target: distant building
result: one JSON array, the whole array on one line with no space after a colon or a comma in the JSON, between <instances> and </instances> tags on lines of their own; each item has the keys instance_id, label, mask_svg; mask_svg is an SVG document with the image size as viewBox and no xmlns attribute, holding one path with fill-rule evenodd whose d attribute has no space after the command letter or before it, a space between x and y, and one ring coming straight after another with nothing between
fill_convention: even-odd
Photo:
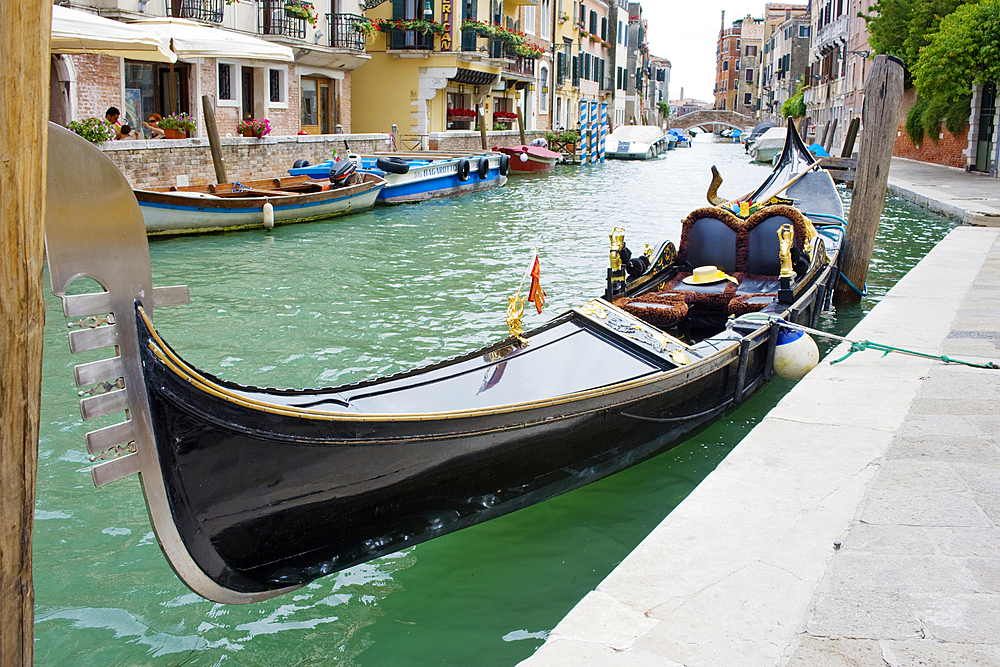
<instances>
[{"instance_id":1,"label":"distant building","mask_svg":"<svg viewBox=\"0 0 1000 667\"><path fill-rule=\"evenodd\" d=\"M671 109L671 116L682 116L702 109L711 107L711 103L691 98L683 98L684 90L682 87L680 93L681 97L675 100L669 102Z\"/></svg>"},{"instance_id":2,"label":"distant building","mask_svg":"<svg viewBox=\"0 0 1000 667\"><path fill-rule=\"evenodd\" d=\"M734 94L731 109L751 117L757 116L760 109L759 89L758 89L760 57L763 43L764 25L763 19L756 19L748 15L741 21L740 37L737 41L737 50Z\"/></svg>"},{"instance_id":3,"label":"distant building","mask_svg":"<svg viewBox=\"0 0 1000 667\"><path fill-rule=\"evenodd\" d=\"M724 9L721 13L721 26L717 46L717 62L716 81L714 89L714 108L718 110L733 109L736 90L737 76L736 72L739 63L740 37L742 26L742 20L734 22L728 29L725 22L725 13Z\"/></svg>"},{"instance_id":4,"label":"distant building","mask_svg":"<svg viewBox=\"0 0 1000 667\"><path fill-rule=\"evenodd\" d=\"M671 71L672 67L670 61L650 54L649 59L649 84L647 88L647 96L649 100L649 107L647 124L661 126L666 117L659 109L660 102L669 102L669 88Z\"/></svg>"},{"instance_id":5,"label":"distant building","mask_svg":"<svg viewBox=\"0 0 1000 667\"><path fill-rule=\"evenodd\" d=\"M808 6L777 3L768 3L765 7L764 36L760 79L761 119L774 120L779 119L783 104L797 92L798 85L802 82L809 59L810 36L811 32ZM868 0L854 0L859 3Z\"/></svg>"}]
</instances>

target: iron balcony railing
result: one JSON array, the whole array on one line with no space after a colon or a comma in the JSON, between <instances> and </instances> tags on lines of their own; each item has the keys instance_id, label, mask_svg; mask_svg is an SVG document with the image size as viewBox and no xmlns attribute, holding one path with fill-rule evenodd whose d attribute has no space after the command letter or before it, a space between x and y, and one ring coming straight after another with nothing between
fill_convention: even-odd
<instances>
[{"instance_id":1,"label":"iron balcony railing","mask_svg":"<svg viewBox=\"0 0 1000 667\"><path fill-rule=\"evenodd\" d=\"M170 17L192 19L209 22L222 23L224 15L224 0L170 0Z\"/></svg>"},{"instance_id":2,"label":"iron balcony railing","mask_svg":"<svg viewBox=\"0 0 1000 667\"><path fill-rule=\"evenodd\" d=\"M258 34L265 35L281 35L300 39L304 39L306 35L306 20L286 14L284 0L261 0L258 5Z\"/></svg>"},{"instance_id":3,"label":"iron balcony railing","mask_svg":"<svg viewBox=\"0 0 1000 667\"><path fill-rule=\"evenodd\" d=\"M363 17L351 14L326 14L329 36L329 47L360 51L365 51L366 37L359 29L360 24L368 21Z\"/></svg>"},{"instance_id":4,"label":"iron balcony railing","mask_svg":"<svg viewBox=\"0 0 1000 667\"><path fill-rule=\"evenodd\" d=\"M394 50L407 50L430 51L434 51L434 39L435 35L432 33L425 34L417 31L411 31L397 30L393 29L386 33L387 44L389 49Z\"/></svg>"}]
</instances>

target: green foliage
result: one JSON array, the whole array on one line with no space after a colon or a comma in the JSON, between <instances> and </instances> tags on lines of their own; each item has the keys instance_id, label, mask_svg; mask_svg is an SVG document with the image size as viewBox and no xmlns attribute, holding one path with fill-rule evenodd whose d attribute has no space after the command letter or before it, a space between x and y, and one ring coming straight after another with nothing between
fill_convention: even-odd
<instances>
[{"instance_id":1,"label":"green foliage","mask_svg":"<svg viewBox=\"0 0 1000 667\"><path fill-rule=\"evenodd\" d=\"M922 96L943 96L949 99L960 99L969 93L973 85L993 81L1000 81L1000 0L983 0L963 5L940 21L939 30L929 38L929 42L920 52L914 68L914 81Z\"/></svg>"},{"instance_id":2,"label":"green foliage","mask_svg":"<svg viewBox=\"0 0 1000 667\"><path fill-rule=\"evenodd\" d=\"M869 41L874 53L892 55L901 59L906 67L908 76L913 72L922 48L928 44L932 36L937 30L942 19L970 0L877 0L869 9L869 14L858 14L866 20L869 32Z\"/></svg>"},{"instance_id":3,"label":"green foliage","mask_svg":"<svg viewBox=\"0 0 1000 667\"><path fill-rule=\"evenodd\" d=\"M971 97L964 96L951 103L946 113L945 120L946 127L952 134L957 136L968 121L971 113Z\"/></svg>"},{"instance_id":4,"label":"green foliage","mask_svg":"<svg viewBox=\"0 0 1000 667\"><path fill-rule=\"evenodd\" d=\"M799 118L806 115L806 106L804 100L804 85L799 83L796 94L786 100L781 109L781 113L784 118Z\"/></svg>"},{"instance_id":5,"label":"green foliage","mask_svg":"<svg viewBox=\"0 0 1000 667\"><path fill-rule=\"evenodd\" d=\"M925 136L925 129L923 120L923 116L929 105L929 101L924 98L919 98L907 115L905 126L907 134L914 145L919 145L923 140Z\"/></svg>"},{"instance_id":6,"label":"green foliage","mask_svg":"<svg viewBox=\"0 0 1000 667\"><path fill-rule=\"evenodd\" d=\"M668 102L661 100L658 104L659 109L661 113L664 117L668 116L670 112L670 107Z\"/></svg>"},{"instance_id":7,"label":"green foliage","mask_svg":"<svg viewBox=\"0 0 1000 667\"><path fill-rule=\"evenodd\" d=\"M93 117L77 121L70 121L67 128L87 140L93 143L101 143L112 139L116 136L116 132L112 124L105 119Z\"/></svg>"}]
</instances>

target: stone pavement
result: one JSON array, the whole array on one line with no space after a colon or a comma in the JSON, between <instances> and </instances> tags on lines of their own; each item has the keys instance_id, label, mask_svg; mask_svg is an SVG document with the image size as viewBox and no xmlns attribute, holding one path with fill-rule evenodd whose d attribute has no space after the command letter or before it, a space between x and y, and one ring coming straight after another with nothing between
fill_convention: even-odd
<instances>
[{"instance_id":1,"label":"stone pavement","mask_svg":"<svg viewBox=\"0 0 1000 667\"><path fill-rule=\"evenodd\" d=\"M974 172L901 158L892 158L887 187L891 193L948 217L971 225L1000 226L1000 179Z\"/></svg>"},{"instance_id":2,"label":"stone pavement","mask_svg":"<svg viewBox=\"0 0 1000 667\"><path fill-rule=\"evenodd\" d=\"M792 667L958 665L1000 665L1000 383L1000 370L983 370L895 354L884 357L872 351L857 353L838 365L823 362L801 381L698 487L599 586L578 603L533 656L521 664L532 667L573 665L694 667L771 666ZM1000 361L1000 228L958 227L905 276L848 336L977 362ZM848 352L842 344L827 358L834 359Z\"/></svg>"}]
</instances>

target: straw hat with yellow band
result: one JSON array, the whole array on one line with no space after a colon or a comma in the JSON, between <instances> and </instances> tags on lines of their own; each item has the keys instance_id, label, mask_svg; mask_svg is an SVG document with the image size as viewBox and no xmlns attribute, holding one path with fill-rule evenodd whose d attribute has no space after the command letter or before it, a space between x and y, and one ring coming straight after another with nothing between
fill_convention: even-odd
<instances>
[{"instance_id":1,"label":"straw hat with yellow band","mask_svg":"<svg viewBox=\"0 0 1000 667\"><path fill-rule=\"evenodd\" d=\"M691 285L701 285L714 283L722 281L729 281L735 284L740 283L737 279L720 270L715 266L702 266L694 269L692 275L684 278L681 282Z\"/></svg>"}]
</instances>

